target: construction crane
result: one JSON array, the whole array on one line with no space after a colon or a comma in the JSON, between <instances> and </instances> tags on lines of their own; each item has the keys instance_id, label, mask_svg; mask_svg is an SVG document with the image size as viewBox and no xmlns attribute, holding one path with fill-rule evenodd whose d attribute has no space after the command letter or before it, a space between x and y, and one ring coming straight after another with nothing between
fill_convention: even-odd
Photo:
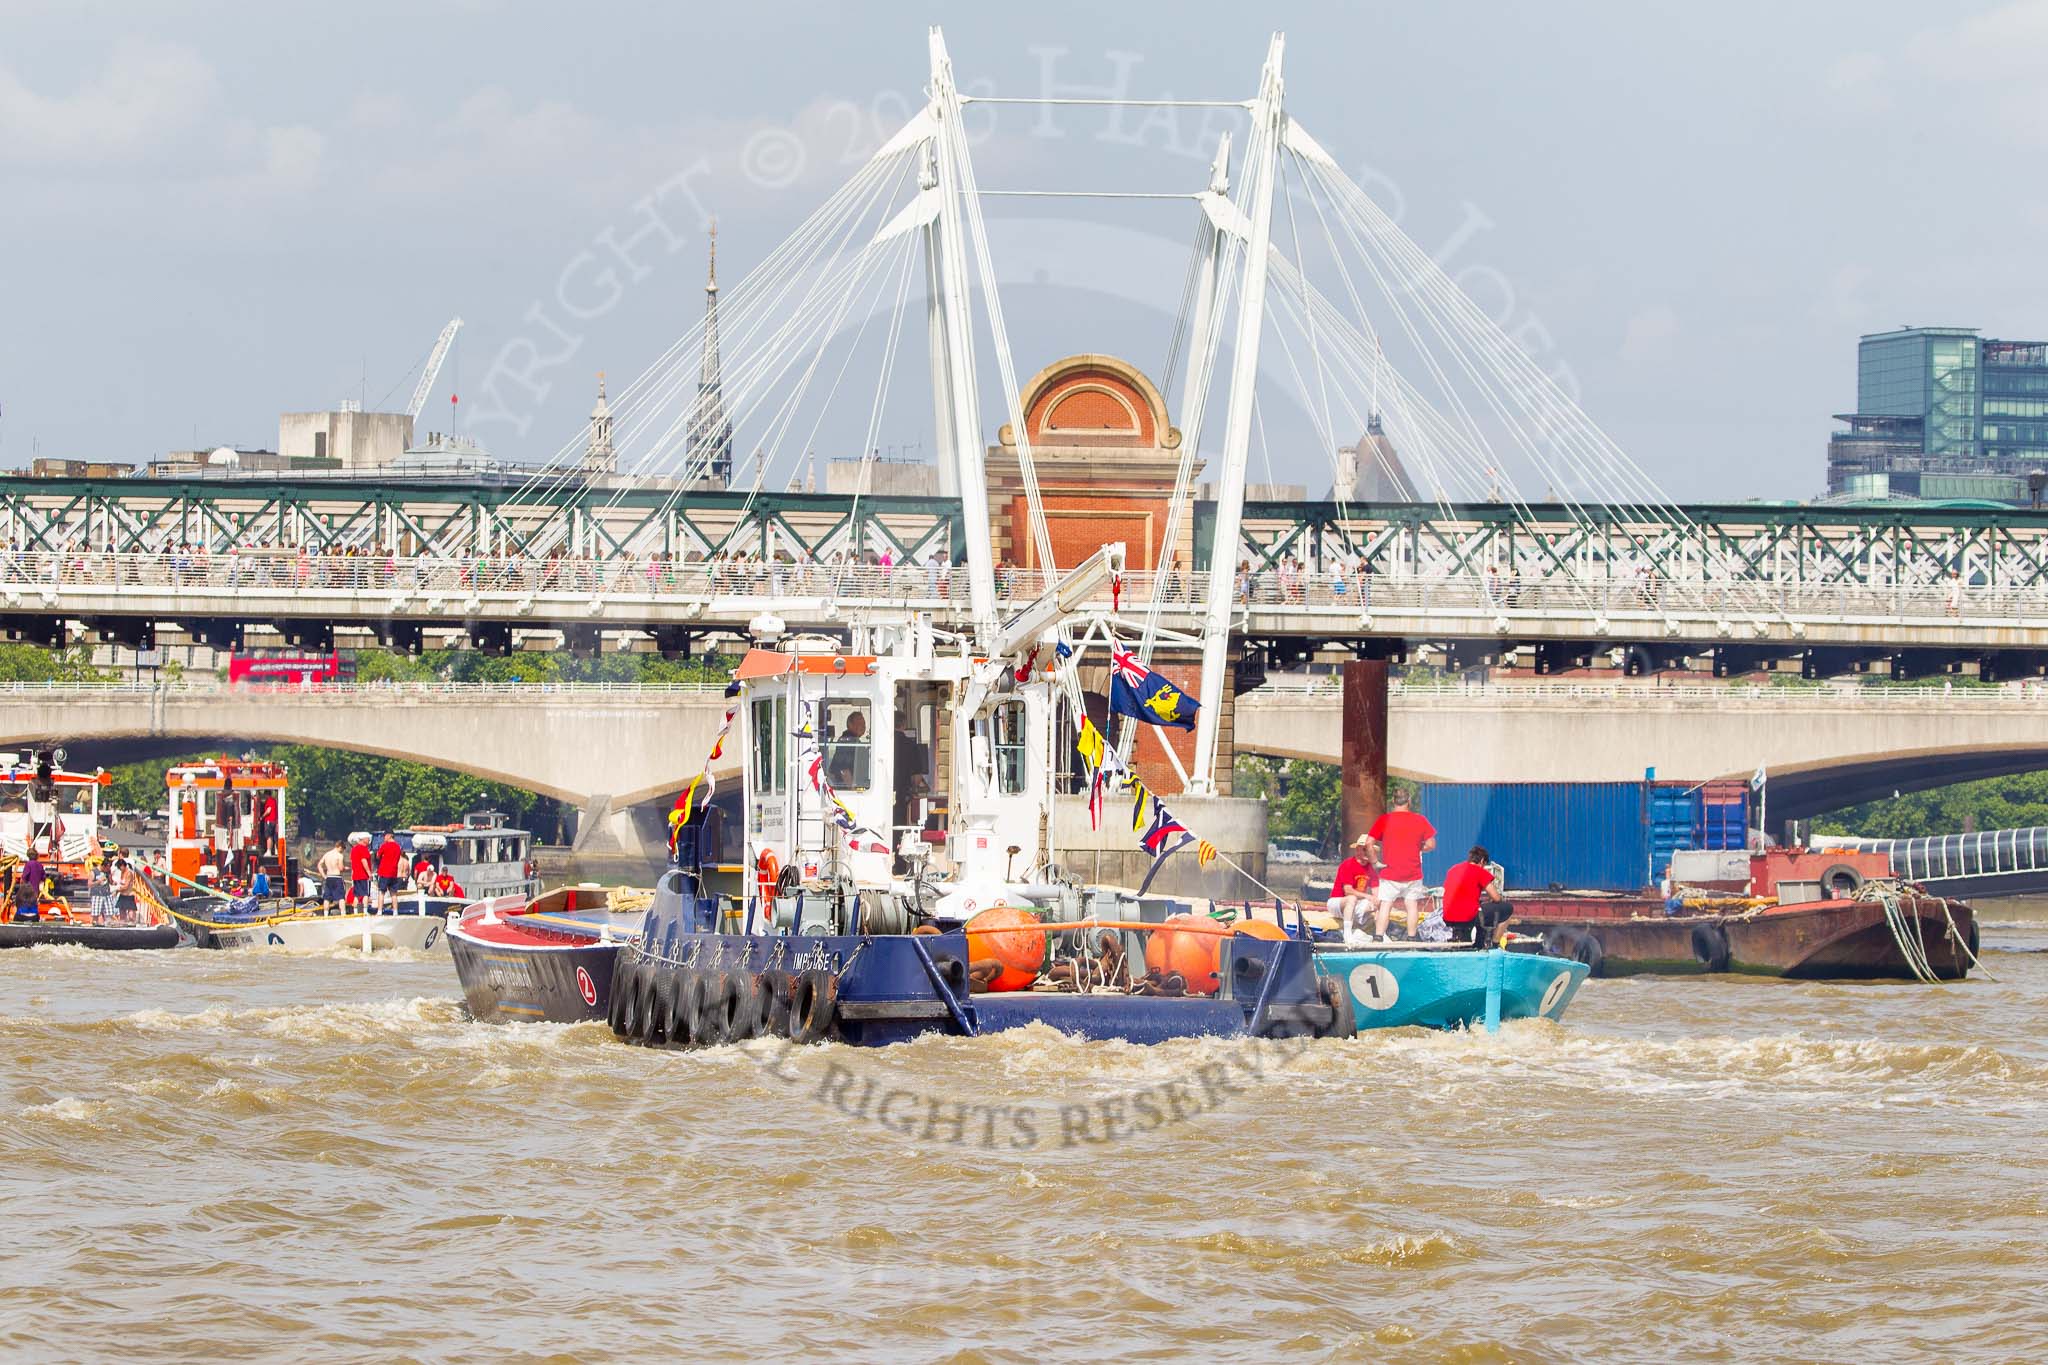
<instances>
[{"instance_id":1,"label":"construction crane","mask_svg":"<svg viewBox=\"0 0 2048 1365\"><path fill-rule=\"evenodd\" d=\"M407 409L408 414L416 420L424 407L457 333L463 325L463 320L457 316L444 327L430 355Z\"/></svg>"}]
</instances>

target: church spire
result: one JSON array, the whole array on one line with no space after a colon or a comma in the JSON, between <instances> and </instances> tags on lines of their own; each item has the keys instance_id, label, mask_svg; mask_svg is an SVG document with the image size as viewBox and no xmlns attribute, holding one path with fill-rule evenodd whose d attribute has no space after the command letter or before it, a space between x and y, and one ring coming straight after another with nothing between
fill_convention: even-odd
<instances>
[{"instance_id":1,"label":"church spire","mask_svg":"<svg viewBox=\"0 0 2048 1365\"><path fill-rule=\"evenodd\" d=\"M733 427L723 405L721 356L719 351L716 266L716 218L709 223L709 256L706 292L706 310L698 395L689 425L688 453L690 466L701 470L705 475L730 481L732 471Z\"/></svg>"},{"instance_id":2,"label":"church spire","mask_svg":"<svg viewBox=\"0 0 2048 1365\"><path fill-rule=\"evenodd\" d=\"M617 462L613 438L613 417L607 401L604 372L598 372L599 392L597 401L590 415L590 426L586 449L582 463L585 474L605 475L617 473Z\"/></svg>"}]
</instances>

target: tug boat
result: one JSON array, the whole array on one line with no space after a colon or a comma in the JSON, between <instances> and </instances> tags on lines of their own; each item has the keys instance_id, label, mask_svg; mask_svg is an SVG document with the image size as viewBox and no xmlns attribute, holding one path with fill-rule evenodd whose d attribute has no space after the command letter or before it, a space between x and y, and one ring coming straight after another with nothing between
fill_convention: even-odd
<instances>
[{"instance_id":1,"label":"tug boat","mask_svg":"<svg viewBox=\"0 0 2048 1365\"><path fill-rule=\"evenodd\" d=\"M542 887L532 855L532 834L509 824L501 812L486 810L467 812L459 823L410 827L407 853L413 866L424 859L451 876L463 888L465 902L513 897L530 898L540 895Z\"/></svg>"},{"instance_id":2,"label":"tug boat","mask_svg":"<svg viewBox=\"0 0 2048 1365\"><path fill-rule=\"evenodd\" d=\"M854 629L851 651L830 640L776 641L778 622L756 622L757 642L735 669L732 716L740 722L742 840L753 876L736 894L714 890L720 815L707 809L677 830L677 866L658 886L635 937L618 947L605 1016L619 1038L646 1045L689 1048L772 1034L796 1041L883 1045L931 1032L968 1037L1041 1023L1083 1038L1152 1042L1189 1036L1337 1037L1378 1026L1495 1027L1505 1018L1560 1015L1587 971L1578 962L1466 948L1349 951L1283 909L1265 917L1082 883L1063 872L1050 837L1055 747L1063 719L1079 729L1078 655L1092 642L1111 643L1107 617L1076 636L1066 608L1122 564L1121 544L1102 549L978 648L963 639L944 649L928 621ZM950 794L940 815L925 791Z\"/></svg>"},{"instance_id":3,"label":"tug boat","mask_svg":"<svg viewBox=\"0 0 2048 1365\"><path fill-rule=\"evenodd\" d=\"M138 874L134 883L134 912L95 910L90 899L91 878L119 852L99 837L99 793L112 779L102 769L88 774L63 769L64 749L52 746L24 754L0 754L0 865L6 885L0 888L0 948L71 945L107 950L173 948L180 942L179 932L145 878ZM23 912L14 893L17 876L32 850L43 861L47 874L32 918Z\"/></svg>"},{"instance_id":4,"label":"tug boat","mask_svg":"<svg viewBox=\"0 0 2048 1365\"><path fill-rule=\"evenodd\" d=\"M310 953L341 949L430 952L444 945L448 914L463 902L419 890L401 893L384 912L328 914L290 894L298 877L298 861L289 855L286 839L290 778L285 764L223 757L169 768L165 777L172 813L167 842L169 881L186 893L175 897L169 912L197 946L220 949L267 947ZM259 870L269 876L280 893L260 901L245 892Z\"/></svg>"},{"instance_id":5,"label":"tug boat","mask_svg":"<svg viewBox=\"0 0 2048 1365\"><path fill-rule=\"evenodd\" d=\"M451 921L446 938L470 1015L483 1022L542 1021L572 1023L605 1018L612 995L613 973L620 946L638 936L643 910L616 908L613 896L593 887L571 886L554 889L538 897L504 896L474 903ZM665 881L681 875L671 871Z\"/></svg>"}]
</instances>

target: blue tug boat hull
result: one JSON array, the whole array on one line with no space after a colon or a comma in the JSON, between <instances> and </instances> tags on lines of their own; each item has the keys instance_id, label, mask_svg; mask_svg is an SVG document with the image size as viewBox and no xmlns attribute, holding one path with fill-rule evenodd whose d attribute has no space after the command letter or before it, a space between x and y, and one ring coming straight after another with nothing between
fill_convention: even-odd
<instances>
[{"instance_id":1,"label":"blue tug boat hull","mask_svg":"<svg viewBox=\"0 0 2048 1365\"><path fill-rule=\"evenodd\" d=\"M1317 975L1314 947L1306 941L1241 938L1229 941L1216 996L1041 991L969 993L966 934L807 936L726 934L694 930L652 910L637 944L620 949L610 1013L615 1032L630 1041L659 1046L703 1046L769 1034L806 1042L831 1040L858 1046L883 1046L928 1033L972 1036L1042 1024L1078 1037L1150 1043L1185 1037L1297 1037L1330 1033L1338 1017ZM819 992L829 989L829 1005L818 1005Z\"/></svg>"}]
</instances>

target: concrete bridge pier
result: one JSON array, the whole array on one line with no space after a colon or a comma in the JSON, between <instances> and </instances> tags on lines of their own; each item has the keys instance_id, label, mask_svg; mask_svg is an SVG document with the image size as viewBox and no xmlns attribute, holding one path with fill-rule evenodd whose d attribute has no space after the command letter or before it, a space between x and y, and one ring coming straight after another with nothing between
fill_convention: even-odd
<instances>
[{"instance_id":1,"label":"concrete bridge pier","mask_svg":"<svg viewBox=\"0 0 2048 1365\"><path fill-rule=\"evenodd\" d=\"M658 863L667 857L666 813L670 802L666 799L632 805L619 805L609 794L590 797L578 810L572 852L579 856L645 860Z\"/></svg>"}]
</instances>

